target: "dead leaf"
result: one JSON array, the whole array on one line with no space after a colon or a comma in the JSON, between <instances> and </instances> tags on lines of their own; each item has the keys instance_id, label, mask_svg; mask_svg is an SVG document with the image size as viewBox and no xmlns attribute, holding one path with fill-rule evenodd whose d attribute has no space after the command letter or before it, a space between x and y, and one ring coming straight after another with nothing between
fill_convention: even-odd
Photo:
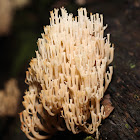
<instances>
[{"instance_id":1,"label":"dead leaf","mask_svg":"<svg viewBox=\"0 0 140 140\"><path fill-rule=\"evenodd\" d=\"M104 107L105 114L105 118L107 118L113 110L114 108L112 105L110 98L111 98L109 94L108 94L106 95L105 95L101 103Z\"/></svg>"}]
</instances>

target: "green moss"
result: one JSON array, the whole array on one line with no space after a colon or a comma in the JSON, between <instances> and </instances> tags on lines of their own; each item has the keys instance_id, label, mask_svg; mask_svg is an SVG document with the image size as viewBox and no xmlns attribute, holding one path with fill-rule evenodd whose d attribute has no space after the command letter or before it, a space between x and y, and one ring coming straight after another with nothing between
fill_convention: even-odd
<instances>
[{"instance_id":1,"label":"green moss","mask_svg":"<svg viewBox=\"0 0 140 140\"><path fill-rule=\"evenodd\" d=\"M92 136L88 136L83 140L95 140Z\"/></svg>"},{"instance_id":2,"label":"green moss","mask_svg":"<svg viewBox=\"0 0 140 140\"><path fill-rule=\"evenodd\" d=\"M129 128L129 124L125 124L125 126L128 130Z\"/></svg>"},{"instance_id":3,"label":"green moss","mask_svg":"<svg viewBox=\"0 0 140 140\"><path fill-rule=\"evenodd\" d=\"M130 68L132 69L136 67L136 65L131 63L130 64Z\"/></svg>"}]
</instances>

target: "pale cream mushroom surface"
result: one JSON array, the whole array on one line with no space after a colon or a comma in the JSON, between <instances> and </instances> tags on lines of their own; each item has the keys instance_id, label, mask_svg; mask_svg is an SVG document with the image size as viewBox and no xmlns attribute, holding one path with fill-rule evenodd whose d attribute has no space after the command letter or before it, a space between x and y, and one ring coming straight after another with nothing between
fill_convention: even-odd
<instances>
[{"instance_id":1,"label":"pale cream mushroom surface","mask_svg":"<svg viewBox=\"0 0 140 140\"><path fill-rule=\"evenodd\" d=\"M103 25L103 15L91 13L88 18L86 8L82 8L78 9L78 16L73 17L73 14L67 12L65 8L61 8L59 13L59 9L55 9L49 13L51 14L50 25L44 26L44 33L42 33L42 38L38 39L38 51L36 51L36 58L31 59L30 66L26 74L26 82L29 86L29 89L25 93L23 104L26 109L20 113L21 125L22 131L26 134L29 139L46 139L53 135L57 131L63 131L67 129L73 133L76 134L82 131L91 134L96 133L96 138L99 138L98 128L105 116L104 106L100 102L111 80L113 72L113 67L108 65L113 61L114 53L114 46L110 42L110 36L108 33L104 38L104 30L108 27ZM41 134L43 130L45 133Z\"/></svg>"}]
</instances>

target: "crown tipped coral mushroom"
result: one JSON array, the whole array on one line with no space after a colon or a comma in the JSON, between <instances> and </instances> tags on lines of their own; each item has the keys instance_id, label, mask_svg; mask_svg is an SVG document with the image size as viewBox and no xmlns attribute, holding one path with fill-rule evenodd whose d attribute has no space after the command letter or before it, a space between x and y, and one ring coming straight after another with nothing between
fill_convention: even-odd
<instances>
[{"instance_id":1,"label":"crown tipped coral mushroom","mask_svg":"<svg viewBox=\"0 0 140 140\"><path fill-rule=\"evenodd\" d=\"M55 131L59 130L61 131L65 129L65 124L67 129L75 134L83 131L93 135L95 131L98 137L98 128L101 123L101 120L105 117L104 106L99 104L104 95L104 93L110 83L113 71L113 67L109 65L109 70L107 71L108 65L112 62L114 53L114 48L115 47L111 46L109 33L105 39L104 34L104 30L107 28L103 26L103 16L98 14L94 15L90 14L90 19L87 15L87 12L85 8L80 8L78 11L78 16L74 18L72 14L68 14L64 8L61 8L61 17L58 13L59 9L54 9L55 12L51 11L50 25L43 28L45 32L42 36L42 38L38 40L38 51L36 51L36 58L33 58L30 63L30 67L26 73L26 82L29 86L29 90L25 94L23 103L25 110L20 114L21 122L21 127L29 139L45 139L52 135ZM47 136L41 135L41 131L46 132Z\"/></svg>"}]
</instances>

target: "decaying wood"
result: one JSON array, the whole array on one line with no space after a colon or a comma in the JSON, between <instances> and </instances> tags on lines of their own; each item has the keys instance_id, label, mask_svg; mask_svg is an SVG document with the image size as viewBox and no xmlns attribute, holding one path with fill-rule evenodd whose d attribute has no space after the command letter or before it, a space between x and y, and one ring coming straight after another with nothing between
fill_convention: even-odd
<instances>
[{"instance_id":1,"label":"decaying wood","mask_svg":"<svg viewBox=\"0 0 140 140\"><path fill-rule=\"evenodd\" d=\"M101 139L118 140L136 140L140 139L140 38L139 34L140 26L139 28L140 20L138 16L138 12L140 13L138 10L134 10L136 11L129 11L129 14L124 14L123 18L118 17L119 15L115 18L107 21L113 26L108 30L111 32L112 36L112 40L114 43L116 47L115 48L115 56L113 66L114 64L114 73L112 81L106 93L110 94L111 98L111 101L114 107L114 110L108 118L103 121L100 131L101 135ZM132 16L130 21L128 16Z\"/></svg>"}]
</instances>

